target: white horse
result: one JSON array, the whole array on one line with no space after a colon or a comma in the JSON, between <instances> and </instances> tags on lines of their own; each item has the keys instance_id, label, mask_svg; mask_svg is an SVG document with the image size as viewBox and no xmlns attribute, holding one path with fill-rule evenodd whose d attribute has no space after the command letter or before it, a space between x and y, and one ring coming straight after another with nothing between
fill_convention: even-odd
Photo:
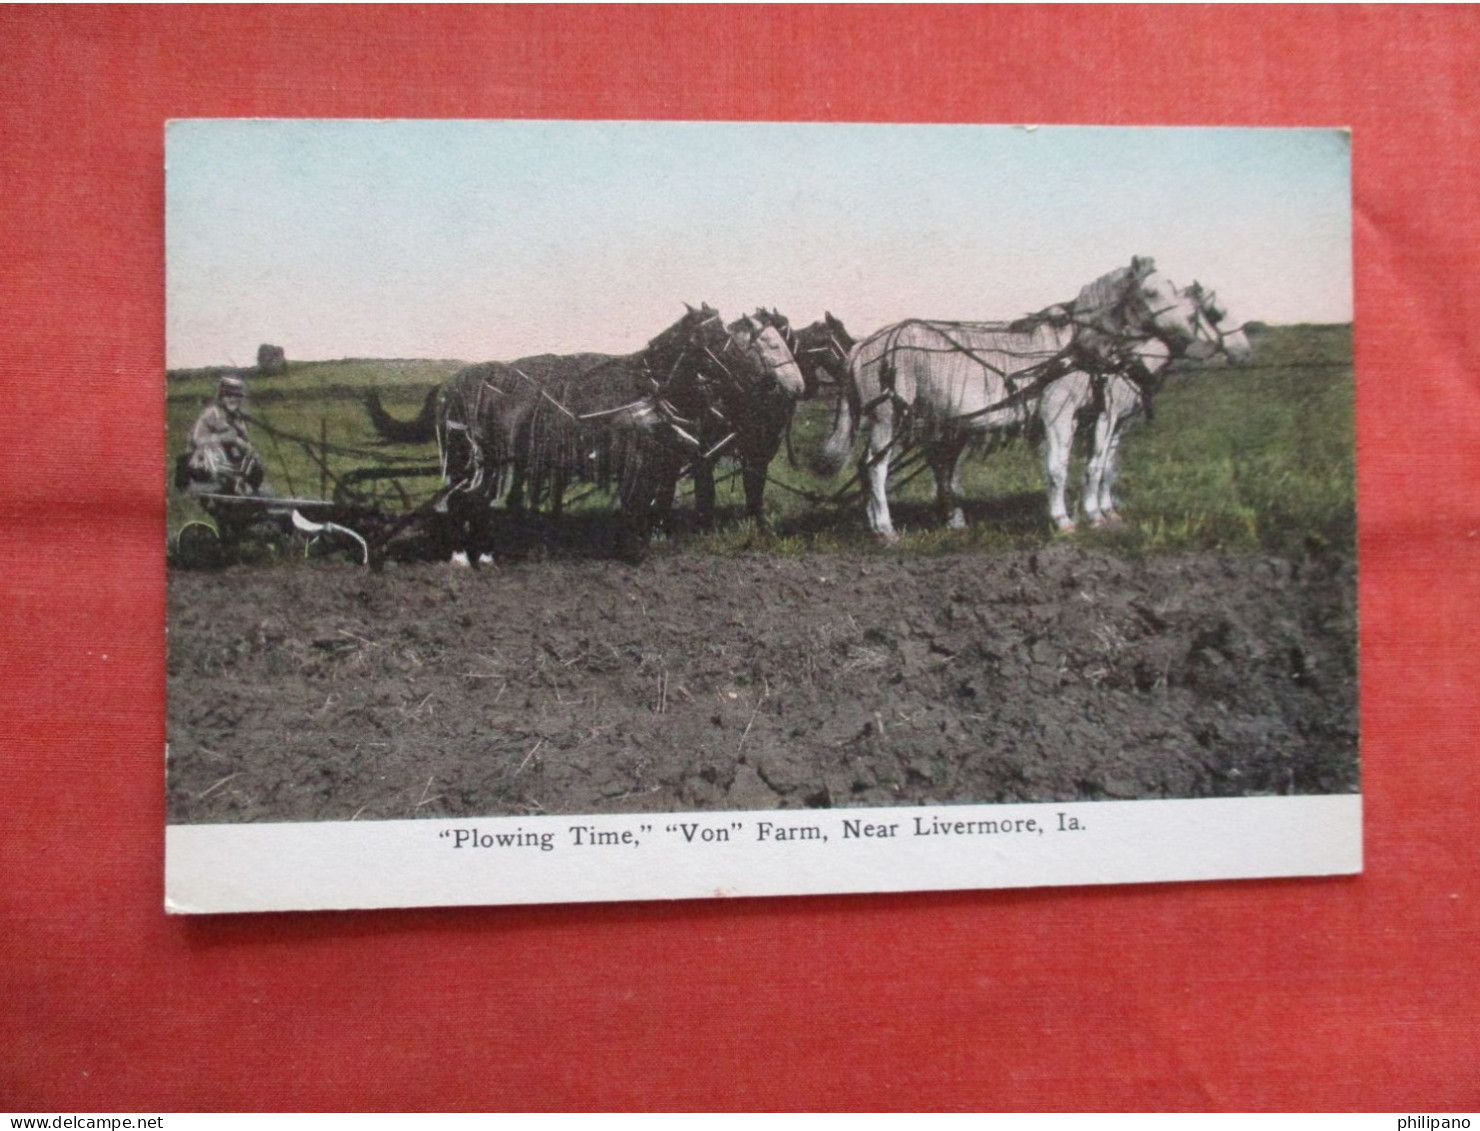
<instances>
[{"instance_id":1,"label":"white horse","mask_svg":"<svg viewBox=\"0 0 1480 1131\"><path fill-rule=\"evenodd\" d=\"M959 463L970 441L1027 423L1041 408L1045 388L1073 374L1105 374L1158 364L1158 353L1185 349L1200 336L1197 300L1157 271L1152 260L1139 257L1085 287L1071 307L1055 307L1017 323L952 323L911 320L886 327L857 345L850 356L849 375L832 433L815 463L821 473L836 474L852 448L861 419L867 423L868 442L861 466L868 485L867 517L872 531L886 542L896 540L886 497L890 463L905 432L920 445L935 476L940 517L953 529L966 525L959 501Z\"/></svg>"},{"instance_id":2,"label":"white horse","mask_svg":"<svg viewBox=\"0 0 1480 1131\"><path fill-rule=\"evenodd\" d=\"M1118 474L1119 447L1125 428L1139 413L1150 411L1150 399L1168 362L1184 356L1204 360L1220 352L1234 365L1246 364L1252 353L1243 322L1234 322L1213 292L1194 282L1184 293L1194 302L1193 338L1149 339L1134 346L1135 362L1119 370L1096 374L1077 369L1045 383L1038 409L1044 429L1043 461L1048 488L1050 517L1058 530L1067 533L1077 529L1066 503L1066 486L1077 417L1099 399L1100 411L1096 419L1091 453L1085 468L1083 507L1086 519L1097 527L1120 521L1113 493Z\"/></svg>"}]
</instances>

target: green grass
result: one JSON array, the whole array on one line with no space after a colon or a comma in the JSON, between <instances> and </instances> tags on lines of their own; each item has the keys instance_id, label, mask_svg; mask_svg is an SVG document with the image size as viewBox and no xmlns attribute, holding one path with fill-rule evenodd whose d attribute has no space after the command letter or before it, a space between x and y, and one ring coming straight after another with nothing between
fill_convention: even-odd
<instances>
[{"instance_id":1,"label":"green grass","mask_svg":"<svg viewBox=\"0 0 1480 1131\"><path fill-rule=\"evenodd\" d=\"M1221 366L1191 370L1159 396L1155 421L1137 425L1124 444L1122 491L1132 523L1120 539L1149 549L1190 547L1292 553L1313 543L1340 552L1355 552L1354 388L1349 327L1288 327L1271 329L1256 337L1254 363L1243 370Z\"/></svg>"},{"instance_id":2,"label":"green grass","mask_svg":"<svg viewBox=\"0 0 1480 1131\"><path fill-rule=\"evenodd\" d=\"M1298 553L1314 545L1350 555L1355 546L1354 403L1350 326L1268 327L1255 335L1253 363L1241 370L1218 363L1174 369L1156 400L1154 419L1132 422L1122 444L1118 496L1126 522L1116 529L1078 534L1085 543L1132 554L1195 549L1247 553ZM458 362L347 361L292 364L286 376L252 380L251 414L317 445L322 430L330 445L367 449L388 457L432 462L432 447L379 446L359 398L365 387L379 387L390 410L404 418L414 415L427 388L456 370ZM969 455L962 474L969 529L947 532L934 519L932 477L927 473L891 491L891 506L904 551L922 554L1001 550L1047 543L1054 537L1047 522L1040 451L1021 439L988 454ZM845 489L853 465L830 481L789 465L784 455L772 464L766 509L773 533L761 533L743 519L743 493L738 475L722 479L718 495L722 527L713 535L659 541L654 552L799 554L873 548L859 499L840 507L814 501ZM324 488L320 471L302 444L272 440L259 428L254 434L276 493L318 496ZM185 434L215 384L208 375L173 375L169 387L169 451L183 451ZM792 441L801 465L820 446L833 421L829 404L805 404L796 419ZM194 503L171 492L170 530L198 514ZM573 501L571 514L612 508L612 499L598 494ZM329 456L335 473L375 463L374 457ZM1085 454L1078 448L1071 472L1071 504L1076 503ZM409 493L413 502L435 489L435 480L416 480Z\"/></svg>"}]
</instances>

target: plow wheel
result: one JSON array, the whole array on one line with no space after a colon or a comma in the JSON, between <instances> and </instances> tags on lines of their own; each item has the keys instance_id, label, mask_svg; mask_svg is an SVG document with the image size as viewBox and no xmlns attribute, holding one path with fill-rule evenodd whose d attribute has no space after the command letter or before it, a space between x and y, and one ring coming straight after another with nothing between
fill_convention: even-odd
<instances>
[{"instance_id":1,"label":"plow wheel","mask_svg":"<svg viewBox=\"0 0 1480 1131\"><path fill-rule=\"evenodd\" d=\"M197 520L188 523L177 532L175 543L175 562L183 568L192 569L211 569L218 568L225 564L226 555L220 534L214 526L208 522Z\"/></svg>"}]
</instances>

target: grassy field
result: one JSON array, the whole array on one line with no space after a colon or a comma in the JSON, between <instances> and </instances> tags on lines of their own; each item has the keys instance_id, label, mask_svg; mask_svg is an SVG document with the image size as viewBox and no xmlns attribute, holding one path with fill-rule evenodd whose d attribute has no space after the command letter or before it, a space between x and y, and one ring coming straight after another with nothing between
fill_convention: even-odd
<instances>
[{"instance_id":1,"label":"grassy field","mask_svg":"<svg viewBox=\"0 0 1480 1131\"><path fill-rule=\"evenodd\" d=\"M1253 364L1238 370L1219 363L1175 367L1156 401L1154 419L1134 421L1122 446L1119 497L1126 522L1114 530L1087 532L1078 537L1128 554L1193 549L1289 554L1315 546L1349 555L1355 546L1354 393L1351 326L1268 327L1253 336ZM360 398L364 388L376 386L396 416L414 416L428 387L457 370L457 361L348 361L293 363L284 377L250 379L249 413L261 424L253 432L275 494L319 497L328 486L315 457L322 439L331 448L326 463L337 474L387 458L426 463L436 460L432 447L382 446L375 438ZM939 529L932 518L933 481L927 473L890 493L903 548L923 553L1042 544L1050 539L1039 450L1020 440L987 455L969 456L962 479L970 528L956 533ZM681 540L686 549L727 554L761 547L779 553L872 546L858 499L843 507L816 501L843 492L853 467L829 482L789 465L784 455L772 465L766 508L776 533L762 536L742 522L729 521L715 535ZM168 437L171 456L183 450L188 429L215 386L209 374L172 374L168 387ZM832 406L821 402L804 405L794 427L793 446L803 466L831 426ZM738 476L720 484L721 518L735 519L744 509ZM199 515L196 503L170 490L170 531ZM413 502L436 488L434 479L408 480L407 497ZM614 506L608 497L590 496L573 502L571 511ZM1071 505L1083 472L1080 452L1071 473ZM268 428L303 438L306 444L269 436Z\"/></svg>"}]
</instances>

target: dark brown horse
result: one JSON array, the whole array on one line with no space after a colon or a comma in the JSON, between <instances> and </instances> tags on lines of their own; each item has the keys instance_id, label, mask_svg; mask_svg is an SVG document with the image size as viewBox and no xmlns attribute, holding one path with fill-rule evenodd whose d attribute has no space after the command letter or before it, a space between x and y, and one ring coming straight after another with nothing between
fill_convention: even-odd
<instances>
[{"instance_id":1,"label":"dark brown horse","mask_svg":"<svg viewBox=\"0 0 1480 1131\"><path fill-rule=\"evenodd\" d=\"M791 350L789 322L777 312L758 310L755 316L745 316L726 327L733 348L723 367L723 379L706 381L696 398L683 402L695 412L702 455L690 467L694 480L696 520L701 529L713 529L715 509L715 468L721 459L734 459L740 464L746 496L747 515L764 528L763 495L767 472L786 433L797 402L806 395L806 375Z\"/></svg>"},{"instance_id":2,"label":"dark brown horse","mask_svg":"<svg viewBox=\"0 0 1480 1131\"><path fill-rule=\"evenodd\" d=\"M843 387L848 377L848 360L855 343L842 322L829 312L825 312L824 318L786 337L802 373L806 388L805 396L809 399Z\"/></svg>"},{"instance_id":3,"label":"dark brown horse","mask_svg":"<svg viewBox=\"0 0 1480 1131\"><path fill-rule=\"evenodd\" d=\"M633 547L644 545L651 527L671 510L674 486L688 466L705 466L714 455L701 440L727 421L726 410L739 403L738 391L764 387L790 375L800 391L800 375L778 336L757 326L752 333L735 333L725 327L717 311L695 307L636 354L619 357L544 355L525 364L483 363L460 370L428 400L416 422L395 422L372 395L369 412L383 437L409 443L437 438L443 466L450 541L474 560L489 547L492 511L521 509L547 496L556 515L568 483L585 482L617 493Z\"/></svg>"},{"instance_id":4,"label":"dark brown horse","mask_svg":"<svg viewBox=\"0 0 1480 1131\"><path fill-rule=\"evenodd\" d=\"M785 440L790 457L790 427L797 404L847 380L847 357L854 343L839 319L830 314L800 331L793 331L788 319L777 311L762 308L728 326L733 340L770 342L772 332L786 348L785 356L769 344L768 379L748 382L733 380L710 391L710 411L701 412L699 438L706 457L693 465L696 519L701 529L713 528L715 501L715 467L720 460L728 458L739 462L746 498L746 515L761 529L767 528L762 502L769 468ZM787 355L795 362L795 376L785 362Z\"/></svg>"}]
</instances>

